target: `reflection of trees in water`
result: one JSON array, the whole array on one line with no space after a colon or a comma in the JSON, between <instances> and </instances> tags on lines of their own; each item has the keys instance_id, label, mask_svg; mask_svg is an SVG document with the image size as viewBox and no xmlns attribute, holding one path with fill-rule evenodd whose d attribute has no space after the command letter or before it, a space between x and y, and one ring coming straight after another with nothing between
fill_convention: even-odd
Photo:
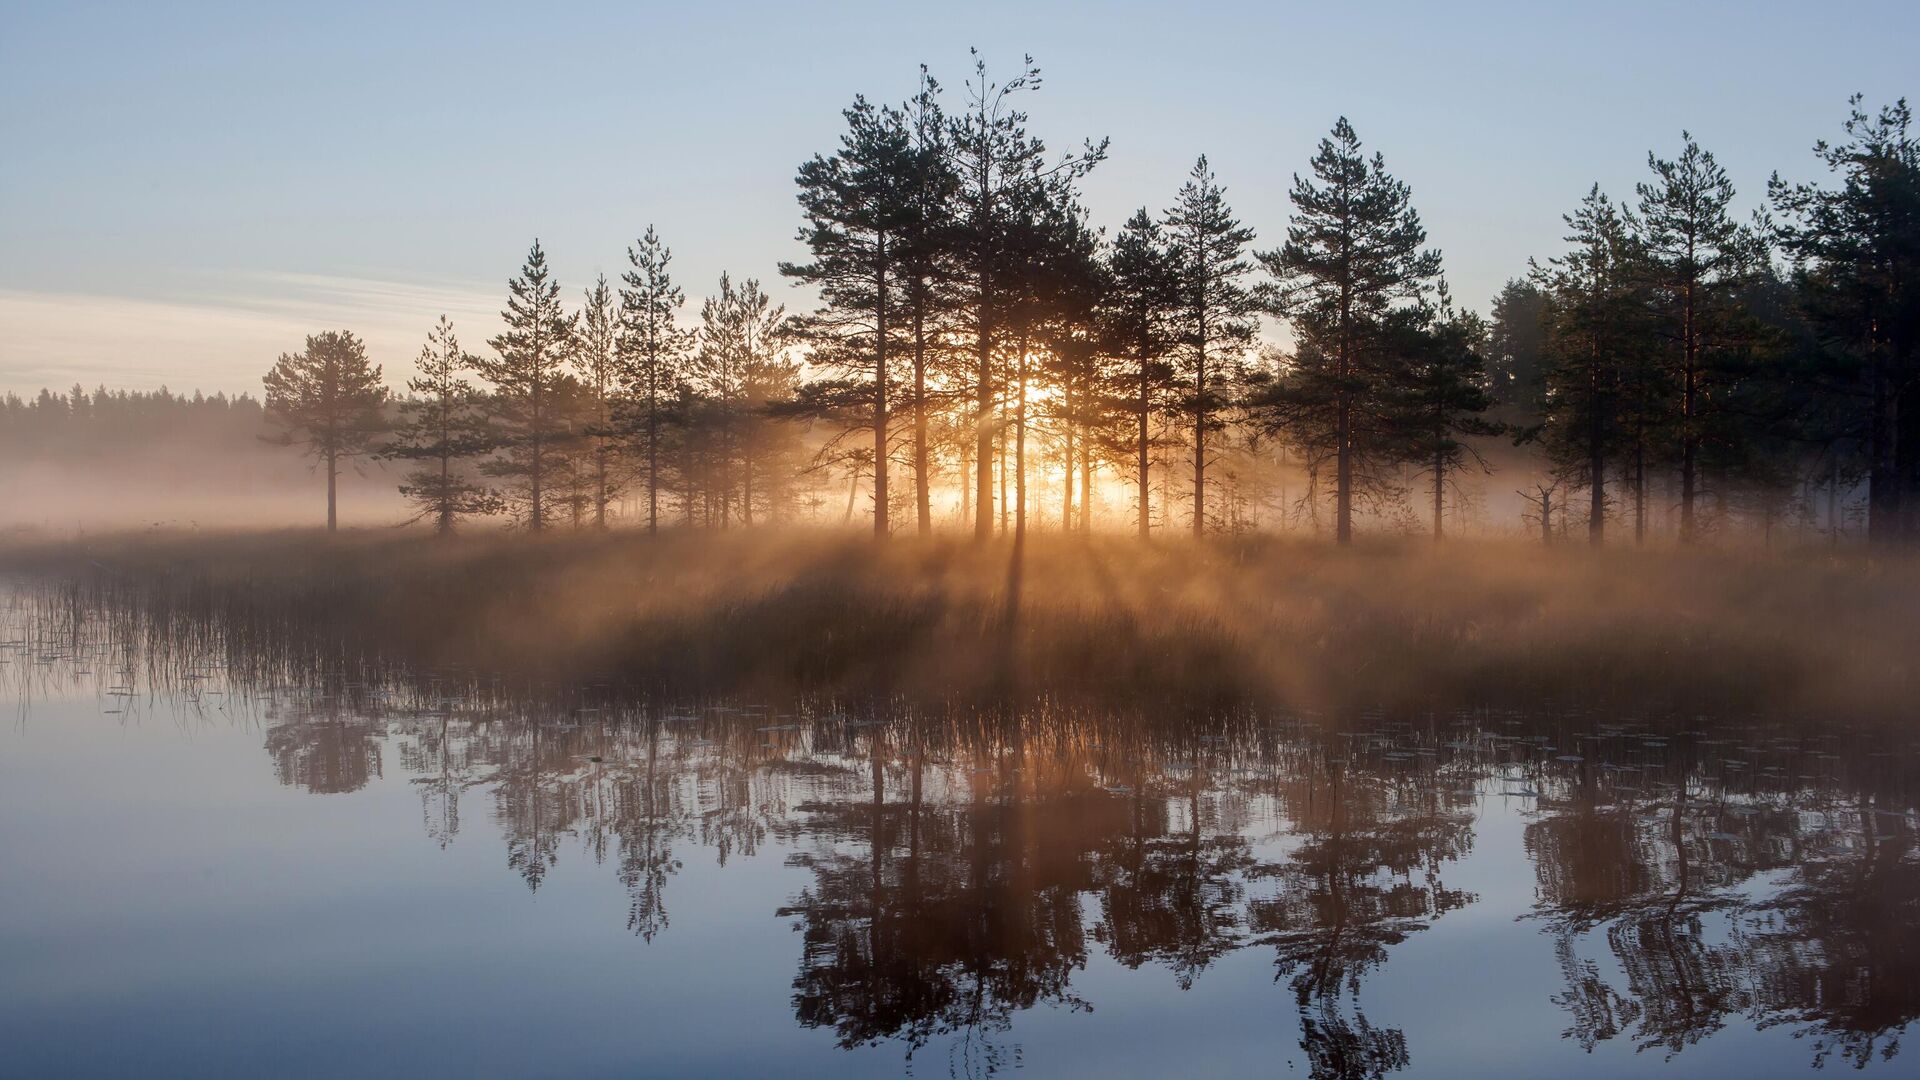
<instances>
[{"instance_id":1,"label":"reflection of trees in water","mask_svg":"<svg viewBox=\"0 0 1920 1080\"><path fill-rule=\"evenodd\" d=\"M1475 897L1443 884L1442 869L1468 852L1472 841L1471 798L1438 767L1437 757L1407 758L1368 763L1311 753L1298 753L1270 787L1298 841L1287 859L1264 864L1256 871L1275 891L1250 903L1250 921L1261 942L1275 948L1278 974L1292 989L1301 1027L1301 1044L1315 1077L1377 1077L1409 1065L1410 1055L1403 1031L1374 1025L1359 1003L1362 978L1387 961L1387 950L1445 913L1468 905Z\"/></svg>"},{"instance_id":2,"label":"reflection of trees in water","mask_svg":"<svg viewBox=\"0 0 1920 1080\"><path fill-rule=\"evenodd\" d=\"M1114 958L1132 969L1151 964L1169 968L1181 989L1189 989L1202 970L1245 942L1243 873L1252 865L1248 841L1240 832L1220 829L1220 802L1232 794L1208 790L1199 770L1167 790L1155 790L1144 777L1135 781L1146 790L1127 796L1124 827L1106 838L1100 849L1100 921L1094 933Z\"/></svg>"},{"instance_id":3,"label":"reflection of trees in water","mask_svg":"<svg viewBox=\"0 0 1920 1080\"><path fill-rule=\"evenodd\" d=\"M917 1048L935 1036L1006 1030L1012 1014L1042 1002L1090 1009L1069 987L1093 942L1126 967L1161 966L1185 989L1218 958L1257 941L1275 947L1298 1001L1303 1047L1317 1076L1376 1076L1408 1064L1404 1034L1374 1026L1356 1006L1361 976L1384 961L1388 947L1473 898L1440 882L1439 867L1465 854L1472 837L1467 794L1439 786L1437 770L1361 778L1306 753L1266 778L1243 776L1224 752L1196 754L1198 761L1115 760L1072 747L1017 745L980 749L941 772L945 797L928 802L922 756L908 752L905 776L891 779L885 748L876 747L868 784L806 807L823 845L797 861L814 872L814 882L786 909L803 931L805 946L794 988L801 1023L833 1027L847 1047L898 1037ZM1288 859L1260 861L1248 838L1264 813L1273 829L1299 840ZM1086 928L1082 896L1098 899L1098 919Z\"/></svg>"},{"instance_id":4,"label":"reflection of trees in water","mask_svg":"<svg viewBox=\"0 0 1920 1080\"><path fill-rule=\"evenodd\" d=\"M1815 1044L1817 1062L1836 1051L1850 1064L1861 1068L1877 1055L1890 1060L1899 1050L1899 1036L1920 1012L1920 857L1916 857L1913 816L1863 803L1838 816L1839 833L1814 838L1812 857L1790 871L1786 889L1770 900L1753 906L1742 938L1752 953L1752 977L1764 1024L1789 1024Z\"/></svg>"},{"instance_id":5,"label":"reflection of trees in water","mask_svg":"<svg viewBox=\"0 0 1920 1080\"><path fill-rule=\"evenodd\" d=\"M1742 758L1736 776L1705 777L1675 753L1654 766L1583 762L1540 802L1540 817L1527 826L1526 842L1538 876L1538 909L1552 937L1566 987L1556 998L1572 1019L1565 1035L1587 1049L1623 1035L1641 1049L1677 1054L1739 1017L1760 1028L1785 1025L1812 1042L1816 1065L1836 1053L1855 1067L1896 1054L1900 1032L1920 1013L1920 859L1915 850L1911 812L1877 810L1871 794L1848 795L1806 770L1818 764L1799 756L1764 779ZM1596 933L1620 976L1616 981L1593 956Z\"/></svg>"},{"instance_id":6,"label":"reflection of trees in water","mask_svg":"<svg viewBox=\"0 0 1920 1080\"><path fill-rule=\"evenodd\" d=\"M267 725L265 747L273 761L279 783L318 794L347 793L363 789L373 778L382 775L382 740L386 732L385 723L365 707L332 695L301 698L275 704L264 714Z\"/></svg>"},{"instance_id":7,"label":"reflection of trees in water","mask_svg":"<svg viewBox=\"0 0 1920 1080\"><path fill-rule=\"evenodd\" d=\"M802 932L803 953L794 985L796 1014L802 1025L834 1028L843 1047L901 1038L914 1050L936 1035L955 1035L956 1062L971 1070L995 1071L1007 1055L992 1039L1010 1028L1012 1014L1044 1003L1086 1008L1069 987L1072 972L1085 965L1088 939L1081 914L1081 896L1095 884L1090 840L1112 829L1121 818L1120 802L1084 783L1062 790L1063 774L1034 775L1045 763L1022 759L1015 751L978 760L976 769L938 769L936 795L929 799L927 754L913 748L895 761L882 742L869 752L864 789L840 782L803 806L813 847L790 860L812 871L813 882L781 910Z\"/></svg>"},{"instance_id":8,"label":"reflection of trees in water","mask_svg":"<svg viewBox=\"0 0 1920 1080\"><path fill-rule=\"evenodd\" d=\"M534 719L452 707L443 702L433 710L394 720L401 759L421 794L428 835L445 846L458 833L460 795L477 786L492 796L494 822L503 834L508 865L536 891L570 845L576 845L597 864L611 863L630 897L629 928L648 941L668 925L667 885L683 864L678 851L682 842L708 849L723 866L731 853L754 853L769 831L768 811L782 801L769 793L764 753L743 750L744 760L695 733L678 732L668 724L631 716L617 721L580 713L561 719Z\"/></svg>"},{"instance_id":9,"label":"reflection of trees in water","mask_svg":"<svg viewBox=\"0 0 1920 1080\"><path fill-rule=\"evenodd\" d=\"M455 728L452 704L441 704L437 719L426 720L416 725L402 725L397 750L401 768L412 775L410 782L421 797L423 827L427 835L444 850L457 835L460 827L460 798L465 791L484 782L475 772L470 740L460 737L466 727Z\"/></svg>"},{"instance_id":10,"label":"reflection of trees in water","mask_svg":"<svg viewBox=\"0 0 1920 1080\"><path fill-rule=\"evenodd\" d=\"M1858 1063L1891 1055L1920 1004L1920 873L1903 770L1820 744L1769 756L1699 738L1606 738L1517 722L1455 721L1344 734L1234 720L1211 729L1045 714L1014 722L886 720L711 710L670 717L572 712L537 720L499 708L436 705L375 721L347 695L281 707L267 740L282 781L316 791L355 790L379 774L381 742L390 732L421 799L428 835L444 845L458 833L462 792L485 789L514 870L536 889L568 850L610 865L630 896L629 927L647 941L668 928L668 892L690 851L724 864L775 839L809 878L780 910L801 935L792 1002L800 1024L831 1029L842 1046L945 1043L957 1070L990 1072L1019 1060L1007 1037L1017 1013L1041 1005L1090 1009L1072 983L1097 949L1124 967L1162 969L1184 990L1232 951L1271 947L1313 1076L1374 1078L1410 1065L1419 1048L1362 1009L1363 987L1401 942L1476 898L1446 883L1446 870L1472 848L1476 799L1489 790L1535 800L1524 838L1537 878L1538 909L1561 967L1568 1039L1590 1049L1611 1038L1672 1055L1734 1022L1787 1026L1810 1039L1816 1057Z\"/></svg>"}]
</instances>

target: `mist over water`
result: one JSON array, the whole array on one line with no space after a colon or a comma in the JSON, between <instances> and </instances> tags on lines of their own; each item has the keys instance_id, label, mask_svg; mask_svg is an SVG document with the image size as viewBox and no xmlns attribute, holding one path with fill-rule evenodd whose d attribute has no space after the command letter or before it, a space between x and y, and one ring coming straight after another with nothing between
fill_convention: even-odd
<instances>
[{"instance_id":1,"label":"mist over water","mask_svg":"<svg viewBox=\"0 0 1920 1080\"><path fill-rule=\"evenodd\" d=\"M1055 701L1000 709L813 695L667 699L598 680L520 687L477 670L349 663L349 651L297 655L223 617L111 603L77 589L15 585L0 609L0 675L13 721L0 737L0 842L9 867L0 904L0 1034L24 1075L528 1075L994 1075L1185 1075L1287 1069L1314 1076L1796 1074L1816 1064L1902 1072L1901 1035L1920 1009L1920 806L1912 731L1859 723L1588 709L1346 710L1111 708Z\"/></svg>"},{"instance_id":2,"label":"mist over water","mask_svg":"<svg viewBox=\"0 0 1920 1080\"><path fill-rule=\"evenodd\" d=\"M1920 1010L1920 172L1907 11L1620 7L1561 15L1187 4L1178 15L989 4L875 11L575 4L564 15L383 7L0 11L0 289L0 1077L1314 1077L1920 1076L1904 1040ZM528 94L523 72L560 68L564 94Z\"/></svg>"}]
</instances>

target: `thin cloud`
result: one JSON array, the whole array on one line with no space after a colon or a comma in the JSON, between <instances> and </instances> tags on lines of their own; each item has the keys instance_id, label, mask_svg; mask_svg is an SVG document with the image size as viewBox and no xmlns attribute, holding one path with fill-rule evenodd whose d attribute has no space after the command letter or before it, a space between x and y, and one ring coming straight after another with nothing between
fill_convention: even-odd
<instances>
[{"instance_id":1,"label":"thin cloud","mask_svg":"<svg viewBox=\"0 0 1920 1080\"><path fill-rule=\"evenodd\" d=\"M260 376L280 353L298 349L307 334L327 329L349 329L363 337L392 384L398 388L413 373L413 361L431 324L443 313L452 318L468 348L477 351L500 328L498 288L482 284L406 281L368 277L275 272L252 275L216 293L188 299L144 298L82 293L0 289L0 392L33 393L42 387L105 384L115 388L159 388L258 392Z\"/></svg>"}]
</instances>

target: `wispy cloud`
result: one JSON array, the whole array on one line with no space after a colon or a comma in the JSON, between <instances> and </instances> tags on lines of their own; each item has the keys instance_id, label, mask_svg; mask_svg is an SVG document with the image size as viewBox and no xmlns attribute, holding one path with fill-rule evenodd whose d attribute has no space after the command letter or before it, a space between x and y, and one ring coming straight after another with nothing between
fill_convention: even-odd
<instances>
[{"instance_id":1,"label":"wispy cloud","mask_svg":"<svg viewBox=\"0 0 1920 1080\"><path fill-rule=\"evenodd\" d=\"M174 388L257 392L260 377L280 353L300 348L306 334L328 329L349 329L361 336L395 387L408 378L429 326L443 313L453 319L468 350L479 351L499 327L497 287L486 284L275 272L247 276L183 297L143 298L82 293L0 289L0 391L30 393L45 385L61 389L74 383L150 389L164 384Z\"/></svg>"}]
</instances>

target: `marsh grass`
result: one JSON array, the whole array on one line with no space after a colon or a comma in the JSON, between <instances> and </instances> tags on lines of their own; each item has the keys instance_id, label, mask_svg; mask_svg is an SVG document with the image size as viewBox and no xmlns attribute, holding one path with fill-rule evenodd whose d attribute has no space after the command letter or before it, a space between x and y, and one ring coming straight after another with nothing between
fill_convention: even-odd
<instances>
[{"instance_id":1,"label":"marsh grass","mask_svg":"<svg viewBox=\"0 0 1920 1080\"><path fill-rule=\"evenodd\" d=\"M1805 553L1544 550L1532 545L1374 545L1342 550L1294 541L1140 545L1125 538L1035 536L1024 545L902 540L887 544L824 535L714 534L687 537L474 535L438 541L407 534L253 533L119 536L60 544L17 541L0 553L0 568L68 594L70 606L225 648L231 663L337 671L456 671L524 683L589 683L679 694L831 693L948 700L999 697L1126 702L1130 707L1209 710L1249 703L1332 711L1357 708L1570 707L1673 713L1739 710L1862 718L1911 716L1920 643L1920 566Z\"/></svg>"}]
</instances>

